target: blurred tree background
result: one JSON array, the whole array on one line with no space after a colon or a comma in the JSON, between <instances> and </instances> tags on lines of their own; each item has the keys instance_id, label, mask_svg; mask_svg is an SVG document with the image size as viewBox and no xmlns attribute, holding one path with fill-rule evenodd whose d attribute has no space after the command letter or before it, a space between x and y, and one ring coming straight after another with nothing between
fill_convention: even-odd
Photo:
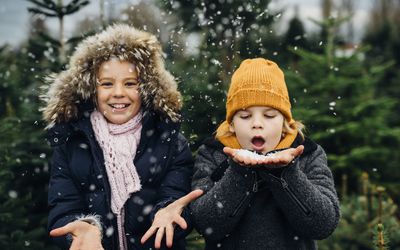
<instances>
[{"instance_id":1,"label":"blurred tree background","mask_svg":"<svg viewBox=\"0 0 400 250\"><path fill-rule=\"evenodd\" d=\"M184 96L183 131L190 142L194 153L203 140L212 134L225 116L225 97L232 73L244 58L262 57L277 61L285 73L295 117L306 124L306 134L324 147L327 153L330 166L334 174L338 192L341 200L342 218L339 226L333 235L319 243L320 249L400 249L400 211L397 207L400 203L400 174L399 168L400 155L397 151L400 145L400 3L395 0L374 0L362 39L355 42L355 32L352 21L357 1L351 0L320 0L321 19L313 21L316 27L315 31L307 33L297 7L285 30L278 32L286 9L272 8L271 0L259 0L250 2L235 0L173 0L133 1L118 11L112 1L64 0L29 0L30 28L26 40L17 45L0 44L0 224L0 249L55 249L46 234L47 212L46 202L50 149L45 140L44 124L41 120L38 95L45 75L62 70L77 42L112 23L123 22L154 33L162 41L167 65L180 82L179 87ZM87 7L91 1L98 10L96 18L83 18L71 34L65 35L64 21ZM195 232L188 237L189 249L203 249L202 237ZM48 22L52 19L57 20L58 31L55 35L49 31Z\"/></svg>"}]
</instances>

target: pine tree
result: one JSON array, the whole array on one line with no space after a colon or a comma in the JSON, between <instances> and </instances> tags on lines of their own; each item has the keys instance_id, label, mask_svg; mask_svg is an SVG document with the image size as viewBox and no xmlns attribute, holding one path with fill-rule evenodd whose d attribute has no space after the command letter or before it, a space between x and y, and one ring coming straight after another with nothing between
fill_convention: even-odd
<instances>
[{"instance_id":1,"label":"pine tree","mask_svg":"<svg viewBox=\"0 0 400 250\"><path fill-rule=\"evenodd\" d=\"M284 49L288 50L291 48L296 49L301 48L305 49L309 49L310 47L307 40L305 31L304 26L302 22L298 17L297 10L296 11L296 15L291 19L289 23L289 27L286 33L283 38L283 43ZM287 51L284 51L287 53L281 53L280 57L284 57L287 61L296 61L300 58L298 56L294 54Z\"/></svg>"},{"instance_id":2,"label":"pine tree","mask_svg":"<svg viewBox=\"0 0 400 250\"><path fill-rule=\"evenodd\" d=\"M361 175L357 183L359 183L358 192L347 196L342 196L341 203L341 220L335 232L328 238L322 241L318 242L319 249L324 250L357 249L370 250L399 249L400 245L400 231L398 230L400 223L396 216L398 208L391 198L385 191L385 189L370 182L368 174L364 172Z\"/></svg>"},{"instance_id":3,"label":"pine tree","mask_svg":"<svg viewBox=\"0 0 400 250\"><path fill-rule=\"evenodd\" d=\"M373 177L387 184L394 183L400 176L396 170L400 157L394 150L399 147L400 141L399 125L395 126L390 122L396 108L396 100L388 96L379 95L377 91L385 73L393 64L366 66L360 58L363 53L362 49L349 57L335 57L335 48L332 37L326 45L324 54L318 54L300 49L294 52L301 57L298 63L292 68L286 72L286 78L293 101L294 115L305 122L310 136L323 146L327 152L330 165L337 177L343 174L347 174L350 180L354 180L363 171L367 171ZM331 25L338 25L336 21L330 20ZM352 186L349 190L355 190ZM336 178L338 183L341 181Z\"/></svg>"},{"instance_id":4,"label":"pine tree","mask_svg":"<svg viewBox=\"0 0 400 250\"><path fill-rule=\"evenodd\" d=\"M395 100L393 112L387 117L387 125L393 129L392 133L398 133L398 127L400 123L400 38L400 28L398 24L400 15L400 5L398 1L377 1L375 8L372 8L370 14L373 18L370 19L369 27L362 42L371 47L366 54L366 58L365 60L368 65L380 65L391 64L392 66L385 71L377 87L377 95L384 97L389 97ZM397 204L400 204L400 192L396 181L392 178L390 178L393 185L386 186L393 197ZM388 164L393 165L391 162L392 158L398 162L398 154L394 153ZM400 216L400 211L397 215Z\"/></svg>"},{"instance_id":5,"label":"pine tree","mask_svg":"<svg viewBox=\"0 0 400 250\"><path fill-rule=\"evenodd\" d=\"M166 16L175 15L177 21L176 28L170 32L175 39L170 38L170 53L167 62L175 75L179 77L181 90L184 96L184 107L183 114L186 119L183 125L183 129L194 146L193 148L197 148L204 138L210 136L225 118L225 96L233 72L243 59L263 56L268 58L275 57L282 47L272 26L273 22L280 18L281 13L273 13L267 8L271 0L263 0L249 3L241 1L230 1L229 7L222 1L197 1L176 0L170 1L160 0L160 6L167 12ZM198 46L197 51L191 52L185 55L177 42L177 38L190 34Z\"/></svg>"},{"instance_id":6,"label":"pine tree","mask_svg":"<svg viewBox=\"0 0 400 250\"><path fill-rule=\"evenodd\" d=\"M68 15L72 14L78 11L83 7L90 3L88 0L71 0L68 4L64 5L63 0L26 0L36 5L33 7L29 7L28 11L35 14L39 14L43 15L47 17L57 17L59 24L59 33L58 40L55 40L49 37L48 36L48 40L58 45L59 49L59 61L64 64L66 60L66 44L66 40L64 37L64 17Z\"/></svg>"},{"instance_id":7,"label":"pine tree","mask_svg":"<svg viewBox=\"0 0 400 250\"><path fill-rule=\"evenodd\" d=\"M58 47L63 42L55 40L48 35L43 20L39 19L33 19L31 31L28 40L13 51L3 46L0 50L0 79L2 83L0 101L0 216L0 223L3 225L0 230L0 249L56 249L51 243L47 233L47 222L48 210L47 206L48 160L51 154L45 139L44 123L40 122L41 116L39 109L39 86L43 85L42 79L50 72L59 71L62 64L60 60ZM78 10L78 2L82 5L83 1L72 1L62 10L61 0L57 4L49 0L32 1L43 9L45 5L49 9L54 8L55 13L66 15ZM42 11L34 8L30 10L35 13Z\"/></svg>"},{"instance_id":8,"label":"pine tree","mask_svg":"<svg viewBox=\"0 0 400 250\"><path fill-rule=\"evenodd\" d=\"M33 65L28 65L28 58L33 56L24 49L20 49L21 54L16 54L10 50L4 50L0 55L1 59L0 68L3 80L7 83L7 91L2 92L2 99L6 100L7 111L0 116L0 222L2 226L0 232L0 249L22 249L28 247L35 249L52 249L49 245L46 229L47 208L46 199L48 177L47 166L44 159L48 153L48 148L43 137L43 128L39 128L37 120L41 118L37 110L37 104L32 89L35 85ZM20 69L26 69L25 73ZM3 71L4 67L9 69Z\"/></svg>"}]
</instances>

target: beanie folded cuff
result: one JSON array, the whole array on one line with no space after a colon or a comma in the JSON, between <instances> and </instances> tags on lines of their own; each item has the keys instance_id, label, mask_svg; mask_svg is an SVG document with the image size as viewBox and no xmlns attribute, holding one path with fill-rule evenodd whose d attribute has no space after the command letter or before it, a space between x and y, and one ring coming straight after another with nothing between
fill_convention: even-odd
<instances>
[{"instance_id":1,"label":"beanie folded cuff","mask_svg":"<svg viewBox=\"0 0 400 250\"><path fill-rule=\"evenodd\" d=\"M237 111L253 106L267 106L275 109L281 112L288 121L288 122L292 122L292 116L290 111L291 107L289 100L282 95L278 93L266 90L261 91L258 89L242 89L239 91L237 91L235 95L227 101L227 114L226 121L231 122L234 115Z\"/></svg>"}]
</instances>

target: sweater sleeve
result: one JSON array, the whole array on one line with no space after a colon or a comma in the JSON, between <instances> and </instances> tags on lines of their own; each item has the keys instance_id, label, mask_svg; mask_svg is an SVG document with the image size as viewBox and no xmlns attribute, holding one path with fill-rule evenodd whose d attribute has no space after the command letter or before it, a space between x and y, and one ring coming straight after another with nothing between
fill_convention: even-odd
<instances>
[{"instance_id":1,"label":"sweater sleeve","mask_svg":"<svg viewBox=\"0 0 400 250\"><path fill-rule=\"evenodd\" d=\"M271 190L275 199L295 231L302 236L313 239L322 239L328 237L334 230L339 222L340 216L339 203L334 185L333 177L331 172L327 165L327 158L325 153L319 145L318 148L308 157L298 159L295 164L290 165L282 173L279 178L271 174L260 174L269 182ZM304 164L304 167L299 167Z\"/></svg>"},{"instance_id":2,"label":"sweater sleeve","mask_svg":"<svg viewBox=\"0 0 400 250\"><path fill-rule=\"evenodd\" d=\"M250 169L239 166L233 162L229 162L229 166L221 179L215 182L211 178L212 174L218 167L218 165L213 157L212 153L204 145L199 148L195 163L195 171L192 183L192 189L202 189L205 194L191 204L195 227L205 238L214 241L219 240L234 230L247 207L253 195L253 186L256 181L256 173Z\"/></svg>"}]
</instances>

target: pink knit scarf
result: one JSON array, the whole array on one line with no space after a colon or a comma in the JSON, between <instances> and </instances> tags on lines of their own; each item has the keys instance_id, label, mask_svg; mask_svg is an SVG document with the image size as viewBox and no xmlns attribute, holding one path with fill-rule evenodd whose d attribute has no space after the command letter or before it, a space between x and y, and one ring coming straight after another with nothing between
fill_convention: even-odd
<instances>
[{"instance_id":1,"label":"pink knit scarf","mask_svg":"<svg viewBox=\"0 0 400 250\"><path fill-rule=\"evenodd\" d=\"M97 111L91 113L90 119L97 140L103 152L106 170L108 179L111 189L111 208L113 212L117 217L118 232L120 245L121 250L127 249L127 246L124 227L124 204L129 198L131 194L141 189L140 180L134 164L134 160L140 139L142 124L141 125L142 116L141 112L127 122L121 125L108 123L103 115Z\"/></svg>"}]
</instances>

